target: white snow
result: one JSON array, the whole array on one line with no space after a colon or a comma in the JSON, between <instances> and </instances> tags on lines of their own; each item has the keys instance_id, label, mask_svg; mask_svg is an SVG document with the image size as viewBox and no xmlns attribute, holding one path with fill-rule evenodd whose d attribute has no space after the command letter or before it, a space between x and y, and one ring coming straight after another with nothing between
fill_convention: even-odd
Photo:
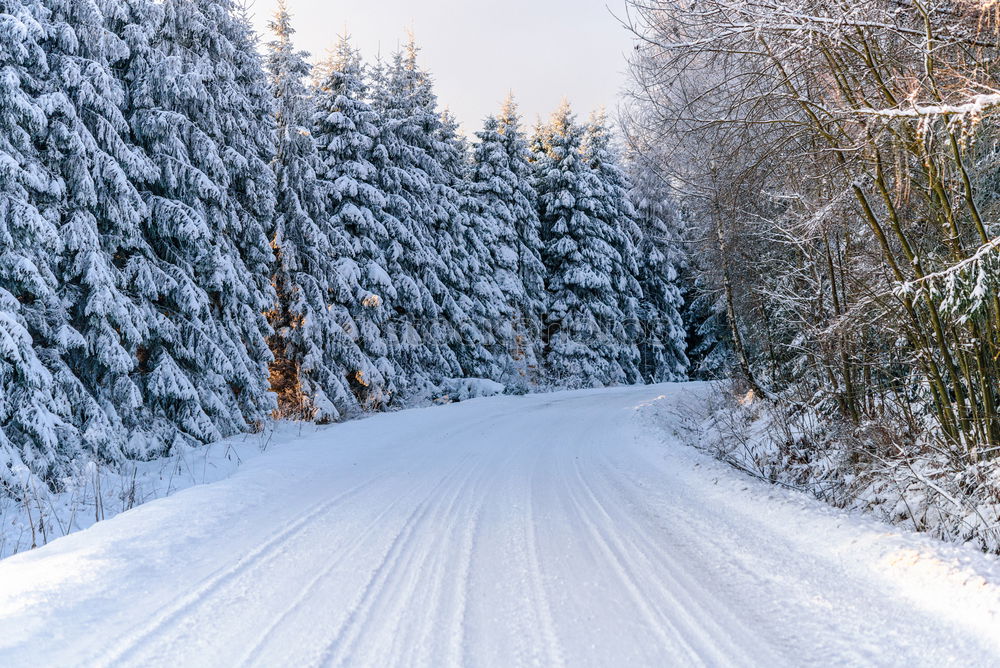
<instances>
[{"instance_id":1,"label":"white snow","mask_svg":"<svg viewBox=\"0 0 1000 668\"><path fill-rule=\"evenodd\" d=\"M503 393L506 388L503 384L484 378L446 378L435 389L440 401L464 401L473 398L495 396Z\"/></svg>"},{"instance_id":2,"label":"white snow","mask_svg":"<svg viewBox=\"0 0 1000 668\"><path fill-rule=\"evenodd\" d=\"M961 104L943 104L931 105L915 104L908 108L880 109L862 109L860 113L866 113L874 115L889 117L910 117L955 115L962 116L980 116L986 111L1000 105L1000 93L973 95L970 100Z\"/></svg>"},{"instance_id":3,"label":"white snow","mask_svg":"<svg viewBox=\"0 0 1000 668\"><path fill-rule=\"evenodd\" d=\"M995 559L837 511L804 496L750 480L681 443L679 410L696 408L709 387L690 384L491 398L376 416L277 442L225 480L184 490L0 563L0 665L366 665L370 666L531 665L991 665L1000 654L1000 566Z\"/></svg>"},{"instance_id":4,"label":"white snow","mask_svg":"<svg viewBox=\"0 0 1000 668\"><path fill-rule=\"evenodd\" d=\"M177 446L173 455L149 461L127 461L114 468L99 466L91 461L81 461L62 481L62 491L52 492L21 467L16 488L23 500L0 494L0 558L30 549L33 541L39 545L80 530L139 505L171 495L192 486L215 482L229 477L244 463L263 454L271 444L290 441L317 429L312 424L281 421L270 423L260 434L243 434L203 446L191 447Z\"/></svg>"}]
</instances>

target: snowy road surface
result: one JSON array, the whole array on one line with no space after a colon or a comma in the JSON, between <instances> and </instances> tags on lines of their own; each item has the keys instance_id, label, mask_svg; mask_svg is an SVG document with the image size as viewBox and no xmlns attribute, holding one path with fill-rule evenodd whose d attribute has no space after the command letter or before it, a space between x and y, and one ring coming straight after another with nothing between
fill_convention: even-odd
<instances>
[{"instance_id":1,"label":"snowy road surface","mask_svg":"<svg viewBox=\"0 0 1000 668\"><path fill-rule=\"evenodd\" d=\"M1000 578L993 558L895 531L740 476L651 426L653 412L669 418L672 408L696 402L705 385L668 385L523 397L502 397L380 416L314 431L273 448L225 481L189 489L0 563L0 665L270 666L293 665L407 666L926 665L1000 665Z\"/></svg>"}]
</instances>

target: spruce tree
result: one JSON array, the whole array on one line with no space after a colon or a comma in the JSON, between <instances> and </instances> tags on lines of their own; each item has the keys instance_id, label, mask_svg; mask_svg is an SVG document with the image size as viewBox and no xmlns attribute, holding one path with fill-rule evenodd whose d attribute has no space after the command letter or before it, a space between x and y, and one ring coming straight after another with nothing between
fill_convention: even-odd
<instances>
[{"instance_id":1,"label":"spruce tree","mask_svg":"<svg viewBox=\"0 0 1000 668\"><path fill-rule=\"evenodd\" d=\"M114 68L128 56L128 45L110 29L122 10L121 3L92 0L44 0L48 10L44 45L49 65L48 84L67 103L51 106L44 158L65 184L59 222L63 249L57 269L61 295L68 306L70 341L59 357L55 373L61 393L82 436L85 450L105 460L121 459L128 427L137 423L143 395L132 377L136 364L136 349L149 334L145 315L132 296L123 270L133 257L148 253L141 228L148 210L136 185L153 174L153 164L131 143L128 124L122 112L126 99L124 82L114 75Z\"/></svg>"},{"instance_id":2,"label":"spruce tree","mask_svg":"<svg viewBox=\"0 0 1000 668\"><path fill-rule=\"evenodd\" d=\"M281 413L321 421L333 420L359 413L359 403L351 388L351 379L372 375L372 370L346 326L351 317L345 302L358 298L356 292L341 284L341 256L351 251L340 242L339 229L333 228L325 201L331 184L318 178L319 155L310 131L313 111L304 80L312 71L306 60L307 54L294 49L290 14L282 1L270 26L275 38L268 45L267 67L270 73L277 120L277 152L274 163L278 192L273 243L277 259L274 282L279 300L269 315L275 333L270 340L275 359L271 366L271 383L278 394Z\"/></svg>"},{"instance_id":3,"label":"spruce tree","mask_svg":"<svg viewBox=\"0 0 1000 668\"><path fill-rule=\"evenodd\" d=\"M478 197L472 181L472 166L470 150L453 116L446 110L441 116L435 153L443 169L445 182L438 187L439 197L450 204L447 232L452 232L454 243L444 261L455 269L450 276L449 291L458 305L456 326L459 334L455 348L463 374L468 377L506 378L512 375L515 338L513 309L498 280L498 271L490 246L498 238L497 223L492 210Z\"/></svg>"},{"instance_id":4,"label":"spruce tree","mask_svg":"<svg viewBox=\"0 0 1000 668\"><path fill-rule=\"evenodd\" d=\"M148 455L176 444L208 441L251 429L274 409L274 395L269 392L267 366L272 358L265 339L271 332L263 313L275 302L270 282L273 257L268 241L274 206L274 180L269 165L273 152L274 126L270 93L252 33L229 0L165 0L161 3L129 0L130 15L120 17L119 28L130 50L128 62L121 66L130 93L126 113L135 140L155 166L154 175L141 188L149 211L143 230L149 253L131 257L123 272L142 305L150 333L138 348L136 382L143 394L145 418L134 425L133 449Z\"/></svg>"},{"instance_id":5,"label":"spruce tree","mask_svg":"<svg viewBox=\"0 0 1000 668\"><path fill-rule=\"evenodd\" d=\"M270 88L259 52L257 36L251 28L246 5L229 0L203 0L207 19L218 35L209 35L208 45L218 49L210 95L218 102L216 138L221 147L229 177L228 199L230 207L224 233L237 252L231 261L232 274L227 279L233 290L221 290L214 312L224 328L224 338L237 373L231 386L232 407L239 410L244 420L236 425L242 430L244 424L255 430L274 408L274 398L267 381L268 364L272 359L266 340L271 331L264 313L276 300L271 281L274 258L269 242L272 236L276 190L274 176L270 167L275 151L275 119Z\"/></svg>"},{"instance_id":6,"label":"spruce tree","mask_svg":"<svg viewBox=\"0 0 1000 668\"><path fill-rule=\"evenodd\" d=\"M469 150L451 114L439 112L431 78L417 63L418 49L411 35L406 47L394 59L387 71L385 96L390 127L406 148L400 153L402 163L415 175L413 182L417 187L409 191L412 210L418 211L432 252L431 275L426 282L437 309L437 316L419 329L427 348L430 377L438 380L454 376L499 377L508 366L510 331L503 328L508 321L483 237L489 222L471 186Z\"/></svg>"},{"instance_id":7,"label":"spruce tree","mask_svg":"<svg viewBox=\"0 0 1000 668\"><path fill-rule=\"evenodd\" d=\"M557 384L572 387L594 387L629 380L621 364L621 343L617 329L625 319L620 306L621 297L615 274L623 261L616 244L619 235L601 216L600 192L595 186L591 168L582 152L583 129L577 124L568 103L564 103L534 142L540 151L535 158L536 179L549 298L544 325L546 367L550 379Z\"/></svg>"},{"instance_id":8,"label":"spruce tree","mask_svg":"<svg viewBox=\"0 0 1000 668\"><path fill-rule=\"evenodd\" d=\"M474 154L473 186L490 223L485 229L484 241L491 254L491 265L502 294L510 311L514 341L512 356L522 385L537 382L539 358L538 349L545 298L545 269L540 257L541 243L539 232L540 226L527 144L520 131L519 120L513 98L508 97L499 117L489 116L478 136Z\"/></svg>"},{"instance_id":9,"label":"spruce tree","mask_svg":"<svg viewBox=\"0 0 1000 668\"><path fill-rule=\"evenodd\" d=\"M42 7L13 0L0 1L0 60L5 75L0 77L0 270L0 485L15 492L27 473L52 478L70 458L79 442L78 431L68 419L69 409L58 397L50 366L58 366L63 334L69 339L66 313L56 293L57 284L50 259L62 250L57 223L59 206L65 185L43 165L39 148L46 141L48 103L67 104L65 98L46 99L47 60L41 44L45 38Z\"/></svg>"},{"instance_id":10,"label":"spruce tree","mask_svg":"<svg viewBox=\"0 0 1000 668\"><path fill-rule=\"evenodd\" d=\"M386 254L387 269L396 287L395 317L390 338L390 347L406 381L405 393L413 395L431 389L445 378L461 375L461 365L453 349L459 337L455 323L465 318L450 287L456 283L455 268L445 262L455 246L456 198L443 198L441 190L446 179L432 148L440 123L429 75L417 65L417 48L411 39L406 49L393 55L391 62L381 64L376 73L373 97L379 121L378 144L373 156L380 184L387 198L384 215L394 229Z\"/></svg>"},{"instance_id":11,"label":"spruce tree","mask_svg":"<svg viewBox=\"0 0 1000 668\"><path fill-rule=\"evenodd\" d=\"M638 250L640 266L639 277L643 298L639 311L643 335L639 345L642 358L641 370L644 379L649 383L686 380L689 363L686 353L686 333L681 311L685 305L680 284L680 273L685 263L682 247L679 212L666 192L658 174L635 160L631 164L632 198L642 236Z\"/></svg>"},{"instance_id":12,"label":"spruce tree","mask_svg":"<svg viewBox=\"0 0 1000 668\"><path fill-rule=\"evenodd\" d=\"M686 286L682 318L686 326L686 344L691 378L709 380L727 377L733 365L734 354L732 348L725 302L722 294L711 285L710 272L697 270L689 265L682 274L682 283Z\"/></svg>"},{"instance_id":13,"label":"spruce tree","mask_svg":"<svg viewBox=\"0 0 1000 668\"><path fill-rule=\"evenodd\" d=\"M378 117L366 99L367 91L363 62L346 35L341 37L331 58L324 66L324 75L314 93L315 110L312 119L312 137L317 147L319 161L318 172L326 184L324 204L327 210L332 264L328 269L337 300L336 309L343 327L357 343L360 357L348 370L348 379L355 394L365 407L374 408L393 401L402 372L387 338L390 314L394 313L398 297L393 278L387 269L386 251L398 234L405 233L399 221L386 213L387 198L380 188L378 169L373 162L383 154L377 151Z\"/></svg>"},{"instance_id":14,"label":"spruce tree","mask_svg":"<svg viewBox=\"0 0 1000 668\"><path fill-rule=\"evenodd\" d=\"M581 149L590 168L590 191L595 202L594 215L603 222L603 238L615 251L611 258L612 264L611 277L613 290L621 317L606 334L606 345L615 350L615 358L627 381L631 383L641 382L639 343L641 339L640 306L643 297L639 279L636 246L641 237L630 196L628 179L618 163L618 157L614 149L605 113L601 111L592 115L585 127Z\"/></svg>"}]
</instances>

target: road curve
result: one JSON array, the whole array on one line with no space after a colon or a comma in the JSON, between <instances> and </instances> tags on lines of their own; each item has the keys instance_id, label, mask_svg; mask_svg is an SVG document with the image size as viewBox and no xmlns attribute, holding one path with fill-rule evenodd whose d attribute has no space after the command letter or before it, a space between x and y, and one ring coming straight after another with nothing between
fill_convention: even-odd
<instances>
[{"instance_id":1,"label":"road curve","mask_svg":"<svg viewBox=\"0 0 1000 668\"><path fill-rule=\"evenodd\" d=\"M272 449L223 482L192 488L0 563L0 665L271 666L393 666L988 665L1000 663L996 563L969 550L940 546L741 477L671 438L671 408L697 406L706 385L668 385L482 400L379 416L326 428Z\"/></svg>"}]
</instances>

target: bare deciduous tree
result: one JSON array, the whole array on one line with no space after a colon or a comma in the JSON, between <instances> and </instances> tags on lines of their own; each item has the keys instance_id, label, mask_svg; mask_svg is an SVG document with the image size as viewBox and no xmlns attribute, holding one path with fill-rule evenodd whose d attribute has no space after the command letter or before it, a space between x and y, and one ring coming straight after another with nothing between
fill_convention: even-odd
<instances>
[{"instance_id":1,"label":"bare deciduous tree","mask_svg":"<svg viewBox=\"0 0 1000 668\"><path fill-rule=\"evenodd\" d=\"M632 65L635 86L625 123L634 148L670 157L658 164L699 226L704 263L726 303L736 365L748 384L759 392L835 413L857 427L896 420L901 429L920 429L929 415L944 446L958 459L976 463L1000 448L997 404L1000 399L1000 228L995 221L1000 200L996 116L1000 105L1000 10L996 1L926 0L630 0L627 21L638 38Z\"/></svg>"}]
</instances>

